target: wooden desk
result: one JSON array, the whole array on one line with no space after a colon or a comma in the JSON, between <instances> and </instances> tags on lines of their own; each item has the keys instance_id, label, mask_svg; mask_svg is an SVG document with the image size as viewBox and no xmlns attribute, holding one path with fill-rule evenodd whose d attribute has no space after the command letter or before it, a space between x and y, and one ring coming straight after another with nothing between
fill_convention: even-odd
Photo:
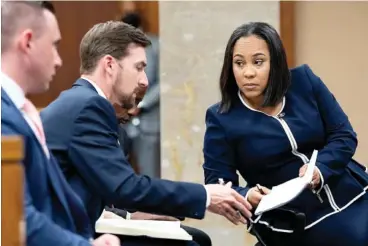
<instances>
[{"instance_id":1,"label":"wooden desk","mask_svg":"<svg viewBox=\"0 0 368 246\"><path fill-rule=\"evenodd\" d=\"M25 245L25 225L23 222L23 168L20 163L23 158L23 140L19 137L2 136L1 143L1 218L1 245L8 246L16 246Z\"/></svg>"}]
</instances>

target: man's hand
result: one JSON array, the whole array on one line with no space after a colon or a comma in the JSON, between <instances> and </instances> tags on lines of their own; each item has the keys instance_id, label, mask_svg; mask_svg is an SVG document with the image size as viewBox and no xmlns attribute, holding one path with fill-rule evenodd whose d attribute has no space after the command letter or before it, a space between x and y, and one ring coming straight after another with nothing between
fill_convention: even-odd
<instances>
[{"instance_id":1,"label":"man's hand","mask_svg":"<svg viewBox=\"0 0 368 246\"><path fill-rule=\"evenodd\" d=\"M206 185L206 189L209 194L211 198L211 202L208 208L210 212L222 215L230 221L236 225L240 222L246 225L246 220L242 217L250 218L252 215L250 211L252 208L251 204L242 196L235 191L235 190L231 188L231 182L229 182L225 185L215 184Z\"/></svg>"},{"instance_id":2,"label":"man's hand","mask_svg":"<svg viewBox=\"0 0 368 246\"><path fill-rule=\"evenodd\" d=\"M121 246L119 238L113 235L109 234L104 234L93 241L92 244L94 246Z\"/></svg>"},{"instance_id":3,"label":"man's hand","mask_svg":"<svg viewBox=\"0 0 368 246\"><path fill-rule=\"evenodd\" d=\"M263 197L265 195L269 194L270 192L271 191L267 188L263 186L257 185L257 186L250 189L249 190L247 195L247 199L254 208L256 208Z\"/></svg>"},{"instance_id":4,"label":"man's hand","mask_svg":"<svg viewBox=\"0 0 368 246\"><path fill-rule=\"evenodd\" d=\"M131 219L134 220L152 220L169 221L178 221L178 219L174 217L161 215L152 214L148 213L140 212L135 212L131 214Z\"/></svg>"},{"instance_id":5,"label":"man's hand","mask_svg":"<svg viewBox=\"0 0 368 246\"><path fill-rule=\"evenodd\" d=\"M321 179L320 174L317 167L315 167L313 173L313 175L311 183L310 182L309 186L311 189L315 189L320 186ZM299 177L303 177L304 176L308 166L305 163L299 170Z\"/></svg>"}]
</instances>

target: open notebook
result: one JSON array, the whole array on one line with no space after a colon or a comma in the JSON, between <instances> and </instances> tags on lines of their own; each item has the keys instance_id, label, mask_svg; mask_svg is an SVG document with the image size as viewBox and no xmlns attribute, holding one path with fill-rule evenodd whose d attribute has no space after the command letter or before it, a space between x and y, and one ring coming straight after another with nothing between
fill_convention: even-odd
<instances>
[{"instance_id":1,"label":"open notebook","mask_svg":"<svg viewBox=\"0 0 368 246\"><path fill-rule=\"evenodd\" d=\"M259 215L263 213L280 207L290 202L298 196L308 185L312 181L313 173L316 162L318 151L314 150L306 171L305 175L302 177L298 177L281 184L272 188L271 192L263 197L258 206L255 212L255 215Z\"/></svg>"},{"instance_id":2,"label":"open notebook","mask_svg":"<svg viewBox=\"0 0 368 246\"><path fill-rule=\"evenodd\" d=\"M188 234L185 230L180 227L180 221L165 221L143 220L127 220L117 215L112 218L104 218L105 209L102 214L95 224L95 228L96 232L100 233L104 233L117 234L131 236L145 236L154 238L169 239L180 240L184 240L188 241L192 240L192 236Z\"/></svg>"}]
</instances>

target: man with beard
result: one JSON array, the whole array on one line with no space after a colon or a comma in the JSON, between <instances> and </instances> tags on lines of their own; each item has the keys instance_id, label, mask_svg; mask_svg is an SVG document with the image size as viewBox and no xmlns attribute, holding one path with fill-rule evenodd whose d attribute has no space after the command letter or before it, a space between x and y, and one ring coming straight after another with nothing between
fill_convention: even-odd
<instances>
[{"instance_id":1,"label":"man with beard","mask_svg":"<svg viewBox=\"0 0 368 246\"><path fill-rule=\"evenodd\" d=\"M118 123L113 105L118 105L129 116L131 109L136 106L140 90L148 86L147 77L144 70L146 63L145 47L151 43L140 30L119 21L110 21L97 24L86 33L80 44L81 78L76 81L71 89L65 91L41 113L48 145L50 149L57 159L68 181L83 201L93 226L106 205L113 204L126 209L132 209L144 212L174 216L200 219L204 218L206 210L222 215L234 223L246 223L245 219L238 212L249 218L251 207L246 199L233 190L230 183L225 186L220 184L204 185L185 182L176 182L151 178L143 175L136 175L121 150L118 139ZM160 242L155 245L180 245L179 241L167 243ZM144 245L141 241L131 245ZM123 240L123 245L130 245L127 241ZM151 241L146 245L152 245Z\"/></svg>"},{"instance_id":2,"label":"man with beard","mask_svg":"<svg viewBox=\"0 0 368 246\"><path fill-rule=\"evenodd\" d=\"M115 218L114 213L115 214L125 219L138 220L158 220L171 221L184 220L184 218L177 218L169 216L148 213L137 211L128 211L124 209L110 205L105 207L104 218ZM200 246L211 246L212 244L211 238L204 232L196 228L187 226L181 224L182 228L193 237L193 241ZM127 112L119 107L115 107L116 113L117 118L121 126L127 123L128 115L135 115L138 113L139 109L136 105ZM119 127L119 141L124 154L128 160L129 158L129 154L131 151L131 146L129 143L129 139L123 127ZM146 91L146 87L141 87L137 93L136 98L136 103L139 104L142 100L145 95Z\"/></svg>"}]
</instances>

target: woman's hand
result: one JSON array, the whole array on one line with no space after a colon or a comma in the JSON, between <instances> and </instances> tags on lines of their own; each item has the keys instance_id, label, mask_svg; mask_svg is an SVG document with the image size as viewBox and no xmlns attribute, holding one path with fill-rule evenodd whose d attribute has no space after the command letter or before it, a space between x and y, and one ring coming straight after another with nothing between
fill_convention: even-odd
<instances>
[{"instance_id":1,"label":"woman's hand","mask_svg":"<svg viewBox=\"0 0 368 246\"><path fill-rule=\"evenodd\" d=\"M251 202L252 207L255 208L257 207L260 201L263 197L265 195L269 194L270 192L270 190L266 187L259 185L257 185L249 190L247 195L247 199L250 204Z\"/></svg>"},{"instance_id":2,"label":"woman's hand","mask_svg":"<svg viewBox=\"0 0 368 246\"><path fill-rule=\"evenodd\" d=\"M321 180L320 173L317 167L315 167L313 173L312 181L310 182L309 187L312 189L317 189L320 185ZM307 169L307 165L309 164L304 164L299 170L299 177L303 177L304 176Z\"/></svg>"}]
</instances>

